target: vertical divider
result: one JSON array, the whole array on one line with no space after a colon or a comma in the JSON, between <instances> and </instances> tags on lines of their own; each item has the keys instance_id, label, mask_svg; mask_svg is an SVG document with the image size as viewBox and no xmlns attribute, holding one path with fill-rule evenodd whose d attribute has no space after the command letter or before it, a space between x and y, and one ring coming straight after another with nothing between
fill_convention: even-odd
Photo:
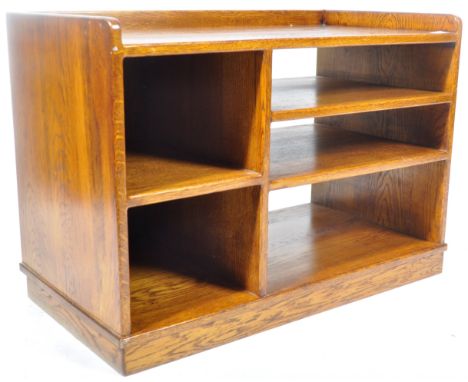
<instances>
[{"instance_id":1,"label":"vertical divider","mask_svg":"<svg viewBox=\"0 0 468 382\"><path fill-rule=\"evenodd\" d=\"M263 175L264 181L261 187L258 212L259 236L259 283L258 294L263 297L267 292L268 238L268 207L269 185L270 143L271 103L272 75L272 50L265 50L258 54L256 62L256 69L258 74L257 87L256 116L258 123L262 125L262 134L260 138L263 144L262 163L262 167L261 171Z\"/></svg>"}]
</instances>

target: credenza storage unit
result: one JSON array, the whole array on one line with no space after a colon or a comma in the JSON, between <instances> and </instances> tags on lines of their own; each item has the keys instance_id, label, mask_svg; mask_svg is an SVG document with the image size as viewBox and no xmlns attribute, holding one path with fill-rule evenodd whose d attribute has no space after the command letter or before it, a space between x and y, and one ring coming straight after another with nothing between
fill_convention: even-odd
<instances>
[{"instance_id":1,"label":"credenza storage unit","mask_svg":"<svg viewBox=\"0 0 468 382\"><path fill-rule=\"evenodd\" d=\"M325 11L154 11L53 14L9 14L8 26L22 247L22 271L26 274L30 298L122 374L133 373L392 288L439 273L445 249L444 234L462 22L457 17L446 15ZM272 80L272 51L276 49L317 47L317 76ZM268 199L270 190L312 184L310 204L268 212ZM313 118L313 122L270 129L271 122Z\"/></svg>"}]
</instances>

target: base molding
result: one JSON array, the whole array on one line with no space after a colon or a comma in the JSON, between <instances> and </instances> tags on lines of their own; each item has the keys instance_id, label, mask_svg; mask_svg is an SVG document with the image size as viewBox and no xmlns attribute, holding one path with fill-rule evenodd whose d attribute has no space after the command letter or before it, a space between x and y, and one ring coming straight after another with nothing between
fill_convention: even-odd
<instances>
[{"instance_id":1,"label":"base molding","mask_svg":"<svg viewBox=\"0 0 468 382\"><path fill-rule=\"evenodd\" d=\"M126 375L168 362L266 330L323 311L440 273L442 270L444 246L433 251L407 256L382 263L328 280L306 285L261 298L240 306L188 322L124 338L116 337L42 281L33 273L22 267L27 276L29 297L45 311L120 373Z\"/></svg>"}]
</instances>

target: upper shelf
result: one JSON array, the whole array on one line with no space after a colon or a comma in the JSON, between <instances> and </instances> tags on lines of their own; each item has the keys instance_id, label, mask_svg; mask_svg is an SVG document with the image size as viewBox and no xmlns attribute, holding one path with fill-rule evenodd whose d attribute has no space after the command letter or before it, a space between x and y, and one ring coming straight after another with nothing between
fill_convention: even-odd
<instances>
[{"instance_id":1,"label":"upper shelf","mask_svg":"<svg viewBox=\"0 0 468 382\"><path fill-rule=\"evenodd\" d=\"M276 121L328 116L409 107L422 106L432 104L451 102L452 95L448 93L377 85L318 76L316 77L279 79L273 81L272 100L272 120Z\"/></svg>"},{"instance_id":2,"label":"upper shelf","mask_svg":"<svg viewBox=\"0 0 468 382\"><path fill-rule=\"evenodd\" d=\"M326 25L314 25L310 26L296 25L288 26L242 26L207 28L180 28L172 30L168 29L147 29L143 28L123 29L122 34L122 39L125 55L130 56L140 56L158 54L163 54L169 52L185 53L207 51L221 51L278 49L296 47L324 47L360 45L435 43L454 42L456 37L454 33L442 31L426 31L380 28L357 27Z\"/></svg>"}]
</instances>

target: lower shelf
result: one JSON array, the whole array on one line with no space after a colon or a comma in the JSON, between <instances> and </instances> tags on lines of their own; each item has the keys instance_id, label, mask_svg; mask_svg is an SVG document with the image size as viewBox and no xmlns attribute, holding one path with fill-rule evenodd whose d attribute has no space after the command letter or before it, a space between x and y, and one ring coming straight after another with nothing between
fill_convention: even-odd
<instances>
[{"instance_id":1,"label":"lower shelf","mask_svg":"<svg viewBox=\"0 0 468 382\"><path fill-rule=\"evenodd\" d=\"M440 244L424 241L390 230L355 217L353 215L315 204L307 204L271 212L269 223L268 293L273 293L310 283L314 283L327 279L332 279L344 274L348 274L399 258L440 248Z\"/></svg>"},{"instance_id":2,"label":"lower shelf","mask_svg":"<svg viewBox=\"0 0 468 382\"><path fill-rule=\"evenodd\" d=\"M440 248L439 244L416 239L365 221L349 214L314 204L308 204L271 212L269 220L268 285L267 294L273 294L307 284L311 284L369 268L378 264ZM132 334L138 334L189 321L248 303L259 298L248 292L236 289L228 283L222 284L222 280L213 278L209 270L197 269L194 264L180 264L163 267L150 263L140 264L131 265L131 300ZM143 258L151 258L149 253Z\"/></svg>"},{"instance_id":3,"label":"lower shelf","mask_svg":"<svg viewBox=\"0 0 468 382\"><path fill-rule=\"evenodd\" d=\"M158 329L212 314L225 309L251 301L257 298L254 294L233 288L228 285L221 285L193 269L188 270L188 266L176 271L140 264L131 267L131 301L132 333L136 334Z\"/></svg>"}]
</instances>

